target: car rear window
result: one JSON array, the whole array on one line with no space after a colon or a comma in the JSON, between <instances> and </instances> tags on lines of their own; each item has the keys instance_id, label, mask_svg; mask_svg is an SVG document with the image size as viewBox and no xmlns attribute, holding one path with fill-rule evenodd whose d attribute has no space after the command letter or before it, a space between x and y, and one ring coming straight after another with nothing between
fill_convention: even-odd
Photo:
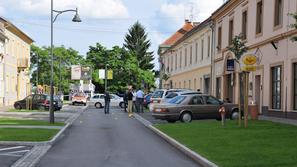
<instances>
[{"instance_id":1,"label":"car rear window","mask_svg":"<svg viewBox=\"0 0 297 167\"><path fill-rule=\"evenodd\" d=\"M181 104L179 103L183 102L186 97L187 96L177 96L175 97L168 102L168 103L175 104Z\"/></svg>"},{"instance_id":2,"label":"car rear window","mask_svg":"<svg viewBox=\"0 0 297 167\"><path fill-rule=\"evenodd\" d=\"M169 99L172 98L176 97L178 94L176 93L169 93L165 98Z\"/></svg>"},{"instance_id":3,"label":"car rear window","mask_svg":"<svg viewBox=\"0 0 297 167\"><path fill-rule=\"evenodd\" d=\"M162 98L163 97L164 91L156 91L152 96L152 98Z\"/></svg>"}]
</instances>

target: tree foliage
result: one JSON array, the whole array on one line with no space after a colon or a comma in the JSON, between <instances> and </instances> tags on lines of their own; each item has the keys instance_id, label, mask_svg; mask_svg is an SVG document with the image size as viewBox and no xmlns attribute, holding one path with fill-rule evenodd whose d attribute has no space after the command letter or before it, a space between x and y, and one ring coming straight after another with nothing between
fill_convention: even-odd
<instances>
[{"instance_id":1,"label":"tree foliage","mask_svg":"<svg viewBox=\"0 0 297 167\"><path fill-rule=\"evenodd\" d=\"M227 47L228 50L234 53L235 57L236 57L237 61L239 61L242 55L247 52L248 49L245 44L246 44L246 42L242 40L242 35L238 35L236 36L232 39L232 41L231 46Z\"/></svg>"},{"instance_id":2,"label":"tree foliage","mask_svg":"<svg viewBox=\"0 0 297 167\"><path fill-rule=\"evenodd\" d=\"M61 83L62 90L66 93L68 93L70 83L76 82L71 80L71 65L84 64L85 64L84 59L81 55L79 55L77 51L71 48L66 48L63 46L59 46L61 47L54 47L53 51L54 55L54 77L53 75L54 86L58 87L60 83L60 73L62 78ZM31 81L35 86L37 83L37 73L38 75L38 84L41 85L50 85L50 80L51 72L50 74L51 64L51 55L49 55L50 51L50 47L40 47L33 45L31 47L31 64L30 68L31 74Z\"/></svg>"},{"instance_id":3,"label":"tree foliage","mask_svg":"<svg viewBox=\"0 0 297 167\"><path fill-rule=\"evenodd\" d=\"M288 14L293 17L295 21L295 23L290 25L291 28L297 29L297 13L290 13L292 14ZM290 39L293 41L297 41L297 36L294 36Z\"/></svg>"},{"instance_id":4,"label":"tree foliage","mask_svg":"<svg viewBox=\"0 0 297 167\"><path fill-rule=\"evenodd\" d=\"M128 31L128 32L125 37L125 40L124 47L134 54L135 55L137 59L137 63L140 68L144 70L151 70L154 68L154 64L151 62L154 60L153 53L148 51L151 45L150 39L149 41L147 38L147 33L145 32L145 28L137 21Z\"/></svg>"},{"instance_id":5,"label":"tree foliage","mask_svg":"<svg viewBox=\"0 0 297 167\"><path fill-rule=\"evenodd\" d=\"M93 83L96 87L97 92L104 92L104 80L99 79L98 70L101 69L105 69L105 64L108 64L108 69L113 69L113 79L108 81L108 90L112 92L121 92L125 91L128 85L133 85L136 87L140 87L144 85L148 88L154 86L154 73L149 70L144 70L139 68L137 59L135 53L127 51L126 49L115 45L112 49L108 49L102 46L101 44L97 43L96 46L90 46L87 55L86 59L86 63L90 65L95 70L93 74Z\"/></svg>"}]
</instances>

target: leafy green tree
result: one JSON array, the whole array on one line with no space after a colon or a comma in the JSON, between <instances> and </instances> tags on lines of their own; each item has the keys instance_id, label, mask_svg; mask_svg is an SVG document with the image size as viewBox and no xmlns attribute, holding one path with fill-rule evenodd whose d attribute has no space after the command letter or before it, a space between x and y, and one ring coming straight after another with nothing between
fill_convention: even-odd
<instances>
[{"instance_id":1,"label":"leafy green tree","mask_svg":"<svg viewBox=\"0 0 297 167\"><path fill-rule=\"evenodd\" d=\"M227 47L228 50L234 53L235 56L237 61L239 61L242 55L247 52L248 48L246 46L246 42L242 40L242 35L238 35L236 36L232 39L232 41L231 46Z\"/></svg>"},{"instance_id":2,"label":"leafy green tree","mask_svg":"<svg viewBox=\"0 0 297 167\"><path fill-rule=\"evenodd\" d=\"M154 84L154 73L150 71L144 70L139 68L136 57L134 54L118 46L114 46L112 49L108 49L97 43L96 46L90 46L87 54L86 61L95 70L93 74L93 83L96 87L97 92L104 92L104 80L99 79L98 72L99 69L105 69L105 64L109 64L108 69L113 69L113 79L108 81L108 87L109 91L114 92L122 92L126 90L127 86L131 84L135 86L135 87L139 87L145 83L148 87L152 87Z\"/></svg>"},{"instance_id":3,"label":"leafy green tree","mask_svg":"<svg viewBox=\"0 0 297 167\"><path fill-rule=\"evenodd\" d=\"M128 32L125 37L125 40L124 47L134 54L137 58L137 64L141 69L146 70L151 70L154 68L154 64L151 62L154 60L153 53L148 51L151 45L150 39L149 41L147 38L147 33L145 32L145 28L137 21L128 31Z\"/></svg>"},{"instance_id":4,"label":"leafy green tree","mask_svg":"<svg viewBox=\"0 0 297 167\"><path fill-rule=\"evenodd\" d=\"M291 28L297 29L297 13L292 13L288 15L292 16L295 21L295 23L290 25ZM293 41L297 41L297 36L294 36L290 39Z\"/></svg>"},{"instance_id":5,"label":"leafy green tree","mask_svg":"<svg viewBox=\"0 0 297 167\"><path fill-rule=\"evenodd\" d=\"M77 51L71 48L66 48L63 46L58 47L54 47L54 52L53 50L54 56L54 86L59 87L61 83L62 92L68 93L70 83L75 83L76 81L71 80L71 65L83 64L82 65L86 64L83 57L79 55ZM50 75L51 62L50 64L51 56L49 55L50 51L50 47L40 47L33 45L31 47L31 65L30 69L31 73L31 83L37 84L37 75L38 77L38 85L50 85Z\"/></svg>"}]
</instances>

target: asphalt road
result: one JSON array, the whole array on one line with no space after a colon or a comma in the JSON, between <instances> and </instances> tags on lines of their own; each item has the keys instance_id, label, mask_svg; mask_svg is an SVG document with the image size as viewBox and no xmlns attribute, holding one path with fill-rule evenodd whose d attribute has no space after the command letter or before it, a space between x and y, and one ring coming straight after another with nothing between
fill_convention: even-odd
<instances>
[{"instance_id":1,"label":"asphalt road","mask_svg":"<svg viewBox=\"0 0 297 167\"><path fill-rule=\"evenodd\" d=\"M8 167L10 166L30 150L32 147L16 145L12 146L8 146L0 145L0 166L3 167Z\"/></svg>"},{"instance_id":2,"label":"asphalt road","mask_svg":"<svg viewBox=\"0 0 297 167\"><path fill-rule=\"evenodd\" d=\"M67 130L64 137L50 149L48 153L43 157L37 166L40 167L118 167L192 167L197 166L193 161L167 143L133 118L128 118L127 114L116 108L117 109L112 109L111 114L107 115L103 114L103 109L88 109L75 121L71 128Z\"/></svg>"}]
</instances>

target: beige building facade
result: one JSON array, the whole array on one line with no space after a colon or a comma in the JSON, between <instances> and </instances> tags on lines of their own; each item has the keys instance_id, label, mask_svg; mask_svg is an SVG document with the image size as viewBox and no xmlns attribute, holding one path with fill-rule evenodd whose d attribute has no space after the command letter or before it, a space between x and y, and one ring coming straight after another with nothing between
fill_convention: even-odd
<instances>
[{"instance_id":1,"label":"beige building facade","mask_svg":"<svg viewBox=\"0 0 297 167\"><path fill-rule=\"evenodd\" d=\"M213 59L212 87L213 89L212 94L223 99L227 98L237 104L239 100L240 89L239 83L240 79L239 75L240 69L239 65L235 65L235 72L227 72L226 67L227 59L234 59L234 55L227 48L230 44L232 38L236 35L242 34L248 48L247 54L253 54L257 56L257 70L250 73L249 84L249 99L250 103L256 103L261 114L285 117L297 118L297 42L293 42L291 38L297 35L297 31L289 26L296 21L287 13L296 13L297 9L297 0L230 0L212 14L212 18L214 25L214 35L215 39L213 49L214 54Z\"/></svg>"},{"instance_id":2,"label":"beige building facade","mask_svg":"<svg viewBox=\"0 0 297 167\"><path fill-rule=\"evenodd\" d=\"M31 93L30 88L31 88L30 81L29 71L30 63L30 45L32 44L33 40L19 29L11 23L5 19L0 17L0 22L4 27L4 34L6 38L3 50L2 71L0 70L2 77L1 92L2 98L0 102L0 106L6 106L13 105L15 101L22 99Z\"/></svg>"},{"instance_id":3,"label":"beige building facade","mask_svg":"<svg viewBox=\"0 0 297 167\"><path fill-rule=\"evenodd\" d=\"M211 52L212 32L210 26L211 23L209 19L200 24L196 24L196 26L194 22L194 27L181 38L175 42L172 46L165 51L161 56L163 60L164 70L169 77L166 81L163 81L163 88L182 88L194 90L201 89L199 90L207 94L211 92L210 91L211 77L210 78L211 70Z\"/></svg>"}]
</instances>

